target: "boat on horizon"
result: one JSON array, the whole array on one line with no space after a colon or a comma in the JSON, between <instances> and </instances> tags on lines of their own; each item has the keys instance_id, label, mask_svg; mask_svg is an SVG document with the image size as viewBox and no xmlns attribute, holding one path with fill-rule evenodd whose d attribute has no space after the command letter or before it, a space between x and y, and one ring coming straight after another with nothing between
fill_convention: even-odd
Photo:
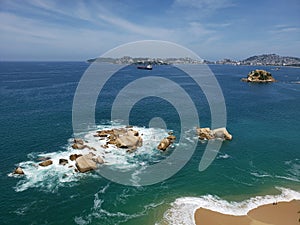
<instances>
[{"instance_id":1,"label":"boat on horizon","mask_svg":"<svg viewBox=\"0 0 300 225\"><path fill-rule=\"evenodd\" d=\"M146 66L137 66L137 69L152 70L152 66L153 65L149 64Z\"/></svg>"}]
</instances>

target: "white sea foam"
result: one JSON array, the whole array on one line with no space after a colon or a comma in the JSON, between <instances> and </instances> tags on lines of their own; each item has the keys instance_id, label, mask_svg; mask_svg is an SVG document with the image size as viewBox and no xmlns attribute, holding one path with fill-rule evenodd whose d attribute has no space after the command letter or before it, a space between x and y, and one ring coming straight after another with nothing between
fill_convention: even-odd
<instances>
[{"instance_id":1,"label":"white sea foam","mask_svg":"<svg viewBox=\"0 0 300 225\"><path fill-rule=\"evenodd\" d=\"M287 168L282 171L282 174L272 174L262 170L260 170L256 168L252 165L251 167L253 167L256 169L252 172L250 172L251 175L256 177L259 178L263 178L267 177L276 179L280 179L297 182L300 182L300 178L299 180L300 174L300 160L296 158L292 160L286 161L284 163Z\"/></svg>"},{"instance_id":2,"label":"white sea foam","mask_svg":"<svg viewBox=\"0 0 300 225\"><path fill-rule=\"evenodd\" d=\"M296 180L298 182L300 182L299 177L300 179L300 160L296 158L297 159L295 159L289 162L291 163L287 165L291 166L290 167L290 169L288 169L288 172L290 176L290 178Z\"/></svg>"},{"instance_id":3,"label":"white sea foam","mask_svg":"<svg viewBox=\"0 0 300 225\"><path fill-rule=\"evenodd\" d=\"M254 176L259 178L268 177L272 177L272 175L265 173L253 172L249 173Z\"/></svg>"},{"instance_id":4,"label":"white sea foam","mask_svg":"<svg viewBox=\"0 0 300 225\"><path fill-rule=\"evenodd\" d=\"M75 172L75 161L68 161L68 164L64 166L59 164L59 159L69 159L70 154L87 154L91 152L97 156L101 156L104 160L104 165L116 169L128 170L134 168L139 168L132 176L132 180L137 184L139 181L138 174L150 164L148 163L155 163L167 156L161 154L156 148L159 142L168 135L167 130L156 128L133 127L134 130L137 130L143 139L143 146L138 148L136 152L129 154L124 150L120 150L111 144L107 149L100 146L105 145L107 140L94 137L96 130L91 131L80 135L87 145L96 149L96 152L87 148L80 150L74 149L70 146L73 144L73 138L68 139L68 144L65 151L61 151L49 153L31 153L27 156L29 160L18 164L23 170L26 176L20 176L9 174L11 176L21 177L15 188L16 191L23 191L33 187L42 189L46 191L54 192L58 190L59 187L68 185L71 186L76 185L75 181L84 176L100 176L96 173L86 173L84 174ZM51 158L53 164L49 166L45 167L38 166L39 161L36 159L41 158ZM97 130L121 128L125 126L117 125L99 125Z\"/></svg>"},{"instance_id":5,"label":"white sea foam","mask_svg":"<svg viewBox=\"0 0 300 225\"><path fill-rule=\"evenodd\" d=\"M249 211L262 205L269 204L276 202L287 202L295 199L300 201L300 192L285 188L276 188L282 192L278 195L257 196L241 202L227 201L220 198L216 196L208 195L202 196L198 198L196 197L184 197L176 199L171 205L171 208L165 212L164 216L164 220L169 224L176 225L190 225L195 224L194 218L194 214L197 209L201 207L218 212L225 214L238 216L242 215L246 215Z\"/></svg>"},{"instance_id":6,"label":"white sea foam","mask_svg":"<svg viewBox=\"0 0 300 225\"><path fill-rule=\"evenodd\" d=\"M101 197L103 189L107 190L107 186L103 188L95 194L94 203L90 213L88 215L84 216L79 216L74 218L75 223L80 225L84 225L89 224L95 219L99 222L99 218L103 224L115 224L113 219L118 219L118 223L122 223L126 222L131 219L137 218L147 214L153 209L165 203L162 201L158 203L150 203L142 207L144 208L138 212L132 214L119 211L113 212L106 209L103 205L104 201Z\"/></svg>"},{"instance_id":7,"label":"white sea foam","mask_svg":"<svg viewBox=\"0 0 300 225\"><path fill-rule=\"evenodd\" d=\"M217 159L226 159L232 157L230 155L226 154L219 154L217 157Z\"/></svg>"},{"instance_id":8,"label":"white sea foam","mask_svg":"<svg viewBox=\"0 0 300 225\"><path fill-rule=\"evenodd\" d=\"M285 180L297 182L300 182L299 178L291 176L290 177L286 176L280 176L276 175L275 178L284 179Z\"/></svg>"}]
</instances>

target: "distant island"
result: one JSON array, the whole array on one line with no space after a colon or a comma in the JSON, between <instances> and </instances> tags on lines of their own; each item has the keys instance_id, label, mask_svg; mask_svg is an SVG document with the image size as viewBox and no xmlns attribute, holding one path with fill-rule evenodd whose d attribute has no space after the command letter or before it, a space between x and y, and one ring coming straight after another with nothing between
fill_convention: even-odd
<instances>
[{"instance_id":1,"label":"distant island","mask_svg":"<svg viewBox=\"0 0 300 225\"><path fill-rule=\"evenodd\" d=\"M265 66L295 66L300 67L300 58L287 56L281 56L274 54L264 54L262 55L252 56L246 59L237 61L229 59L225 59L216 61L200 60L196 60L188 57L182 58L154 58L140 57L134 58L129 56L125 56L120 58L95 58L87 60L87 62L91 63L97 60L99 62L103 62L115 64L143 64L160 65L183 64L210 64L233 65L242 65Z\"/></svg>"},{"instance_id":2,"label":"distant island","mask_svg":"<svg viewBox=\"0 0 300 225\"><path fill-rule=\"evenodd\" d=\"M247 78L242 78L242 81L256 83L266 83L275 82L275 80L272 76L270 72L268 72L265 70L259 70L257 69L252 71L248 74Z\"/></svg>"}]
</instances>

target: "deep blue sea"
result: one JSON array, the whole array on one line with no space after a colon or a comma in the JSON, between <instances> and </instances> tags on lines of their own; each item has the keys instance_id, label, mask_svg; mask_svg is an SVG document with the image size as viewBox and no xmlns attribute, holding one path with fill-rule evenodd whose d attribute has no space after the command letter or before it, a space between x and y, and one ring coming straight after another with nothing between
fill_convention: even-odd
<instances>
[{"instance_id":1,"label":"deep blue sea","mask_svg":"<svg viewBox=\"0 0 300 225\"><path fill-rule=\"evenodd\" d=\"M192 224L194 209L200 206L226 213L239 215L256 206L274 201L300 199L300 150L299 146L300 124L300 68L284 67L277 71L274 67L215 65L208 66L215 75L224 95L227 112L227 129L233 136L233 141L224 141L216 158L205 171L199 172L198 166L207 143L198 142L195 152L186 165L172 177L156 184L136 187L118 184L104 178L96 172L71 175L50 168L43 170L36 167L38 157L45 155L55 158L70 151L70 140L74 137L72 125L72 105L78 83L89 65L84 62L0 62L1 140L0 175L1 182L0 191L0 224L96 224L100 225L121 224L127 225L152 224ZM177 83L186 91L193 101L199 115L201 127L209 127L211 123L210 109L204 94L194 81L181 71L171 66L155 66L152 71L137 70L135 66L128 66L118 72L103 86L96 105L95 116L96 125L109 126L117 121L111 121L111 107L117 93L129 83L141 76L165 77ZM168 129L173 131L176 136L180 135L180 117L174 107L164 99L151 96L136 103L131 110L129 124L143 128L146 134L149 123L153 117L160 117L164 119ZM252 84L240 81L244 77L253 69L264 69L272 73L277 82L266 84ZM24 168L25 176L14 176L10 173L19 165ZM144 157L131 161L132 164L151 158ZM167 92L175 92L162 84L162 89Z\"/></svg>"}]
</instances>

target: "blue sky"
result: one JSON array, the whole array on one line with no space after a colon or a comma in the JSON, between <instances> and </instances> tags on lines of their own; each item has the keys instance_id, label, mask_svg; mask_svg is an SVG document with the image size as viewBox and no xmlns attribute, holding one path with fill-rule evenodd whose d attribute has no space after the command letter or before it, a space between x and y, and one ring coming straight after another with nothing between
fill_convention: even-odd
<instances>
[{"instance_id":1,"label":"blue sky","mask_svg":"<svg viewBox=\"0 0 300 225\"><path fill-rule=\"evenodd\" d=\"M300 57L300 0L251 0L150 0L146 1L138 0L118 0L83 1L9 0L0 0L0 60L84 60L101 55L112 48L128 42L143 40L162 40L174 42L195 51L202 59L215 60L224 58L243 59L256 54L271 53Z\"/></svg>"}]
</instances>

